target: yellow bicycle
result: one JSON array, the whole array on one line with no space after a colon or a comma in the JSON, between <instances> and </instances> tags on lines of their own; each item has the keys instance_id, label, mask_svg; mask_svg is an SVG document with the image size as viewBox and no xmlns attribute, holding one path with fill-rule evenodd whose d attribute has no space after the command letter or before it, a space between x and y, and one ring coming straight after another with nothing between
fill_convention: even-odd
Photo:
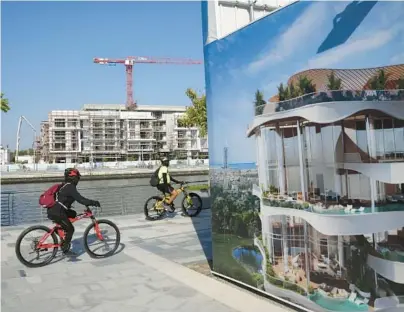
<instances>
[{"instance_id":1,"label":"yellow bicycle","mask_svg":"<svg viewBox=\"0 0 404 312\"><path fill-rule=\"evenodd\" d=\"M164 204L170 198L170 194L163 193L163 196L153 196L148 198L144 206L144 212L146 219L151 221L158 220L164 217L166 213L171 213L175 212L175 208L173 205L171 211L167 211ZM202 201L201 197L197 194L193 192L188 192L186 188L187 183L185 182L176 190L178 194L183 193L184 197L182 201L182 210L184 216L193 217L198 216L202 209Z\"/></svg>"}]
</instances>

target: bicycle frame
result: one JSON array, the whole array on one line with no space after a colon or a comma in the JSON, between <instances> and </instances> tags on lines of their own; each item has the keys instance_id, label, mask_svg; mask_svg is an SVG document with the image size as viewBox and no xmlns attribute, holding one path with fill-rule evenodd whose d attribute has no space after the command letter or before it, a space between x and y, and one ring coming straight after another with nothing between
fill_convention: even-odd
<instances>
[{"instance_id":1,"label":"bicycle frame","mask_svg":"<svg viewBox=\"0 0 404 312\"><path fill-rule=\"evenodd\" d=\"M61 246L61 244L44 244L44 243L48 237L52 235L56 230L58 235L61 239L65 239L65 235L64 231L60 225L56 224L51 230L42 237L38 243L37 248L40 249L45 249L56 248ZM78 214L75 218L69 218L70 222L74 223L82 219L89 218L91 219L94 225L96 234L99 239L103 241L103 238L96 219L93 213L89 207L86 207L86 210L82 213Z\"/></svg>"},{"instance_id":2,"label":"bicycle frame","mask_svg":"<svg viewBox=\"0 0 404 312\"><path fill-rule=\"evenodd\" d=\"M163 202L170 199L171 195L172 194L165 194L164 192L164 196L162 200L160 201L158 201L158 207L155 208L159 210L164 210L164 207L162 205ZM188 193L186 189L185 183L184 185L182 185L177 189L174 190L177 192L177 196L182 193L184 193L184 196L187 197L188 197Z\"/></svg>"}]
</instances>

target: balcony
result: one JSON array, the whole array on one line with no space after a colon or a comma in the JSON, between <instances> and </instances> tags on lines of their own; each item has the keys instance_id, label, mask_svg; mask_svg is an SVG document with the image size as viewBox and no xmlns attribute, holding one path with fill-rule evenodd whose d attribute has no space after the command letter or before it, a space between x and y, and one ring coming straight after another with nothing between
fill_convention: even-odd
<instances>
[{"instance_id":1,"label":"balcony","mask_svg":"<svg viewBox=\"0 0 404 312\"><path fill-rule=\"evenodd\" d=\"M303 107L308 105L331 102L372 101L404 101L404 90L399 89L397 90L343 90L309 93L299 97L275 103L269 103L255 108L255 115L257 116L265 114L268 114L290 110ZM271 112L271 105L275 105L275 110Z\"/></svg>"}]
</instances>

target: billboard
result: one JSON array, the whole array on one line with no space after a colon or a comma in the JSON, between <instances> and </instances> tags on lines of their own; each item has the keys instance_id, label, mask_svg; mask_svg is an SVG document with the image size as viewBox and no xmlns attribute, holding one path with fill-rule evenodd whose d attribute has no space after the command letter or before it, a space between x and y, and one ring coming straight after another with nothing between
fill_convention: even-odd
<instances>
[{"instance_id":1,"label":"billboard","mask_svg":"<svg viewBox=\"0 0 404 312\"><path fill-rule=\"evenodd\" d=\"M220 39L208 38L212 19L207 2L202 3L208 125L212 214L213 268L214 272L311 311L404 311L404 10L404 2L359 1L347 2L322 2L300 1L281 8Z\"/></svg>"}]
</instances>

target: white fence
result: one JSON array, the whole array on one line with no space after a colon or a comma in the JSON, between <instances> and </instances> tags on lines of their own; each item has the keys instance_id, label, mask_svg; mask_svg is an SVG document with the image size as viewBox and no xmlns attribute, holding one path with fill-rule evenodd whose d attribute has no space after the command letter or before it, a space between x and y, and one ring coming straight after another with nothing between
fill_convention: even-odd
<instances>
[{"instance_id":1,"label":"white fence","mask_svg":"<svg viewBox=\"0 0 404 312\"><path fill-rule=\"evenodd\" d=\"M159 165L161 161L121 161L86 163L77 164L73 163L58 163L48 164L44 163L40 164L15 164L1 165L1 172L6 172L49 171L62 171L68 168L74 167L80 169L88 170L107 169L146 168L153 168ZM209 167L209 159L190 159L186 160L171 160L169 165L175 168L186 167L192 167L196 166L201 167Z\"/></svg>"}]
</instances>

